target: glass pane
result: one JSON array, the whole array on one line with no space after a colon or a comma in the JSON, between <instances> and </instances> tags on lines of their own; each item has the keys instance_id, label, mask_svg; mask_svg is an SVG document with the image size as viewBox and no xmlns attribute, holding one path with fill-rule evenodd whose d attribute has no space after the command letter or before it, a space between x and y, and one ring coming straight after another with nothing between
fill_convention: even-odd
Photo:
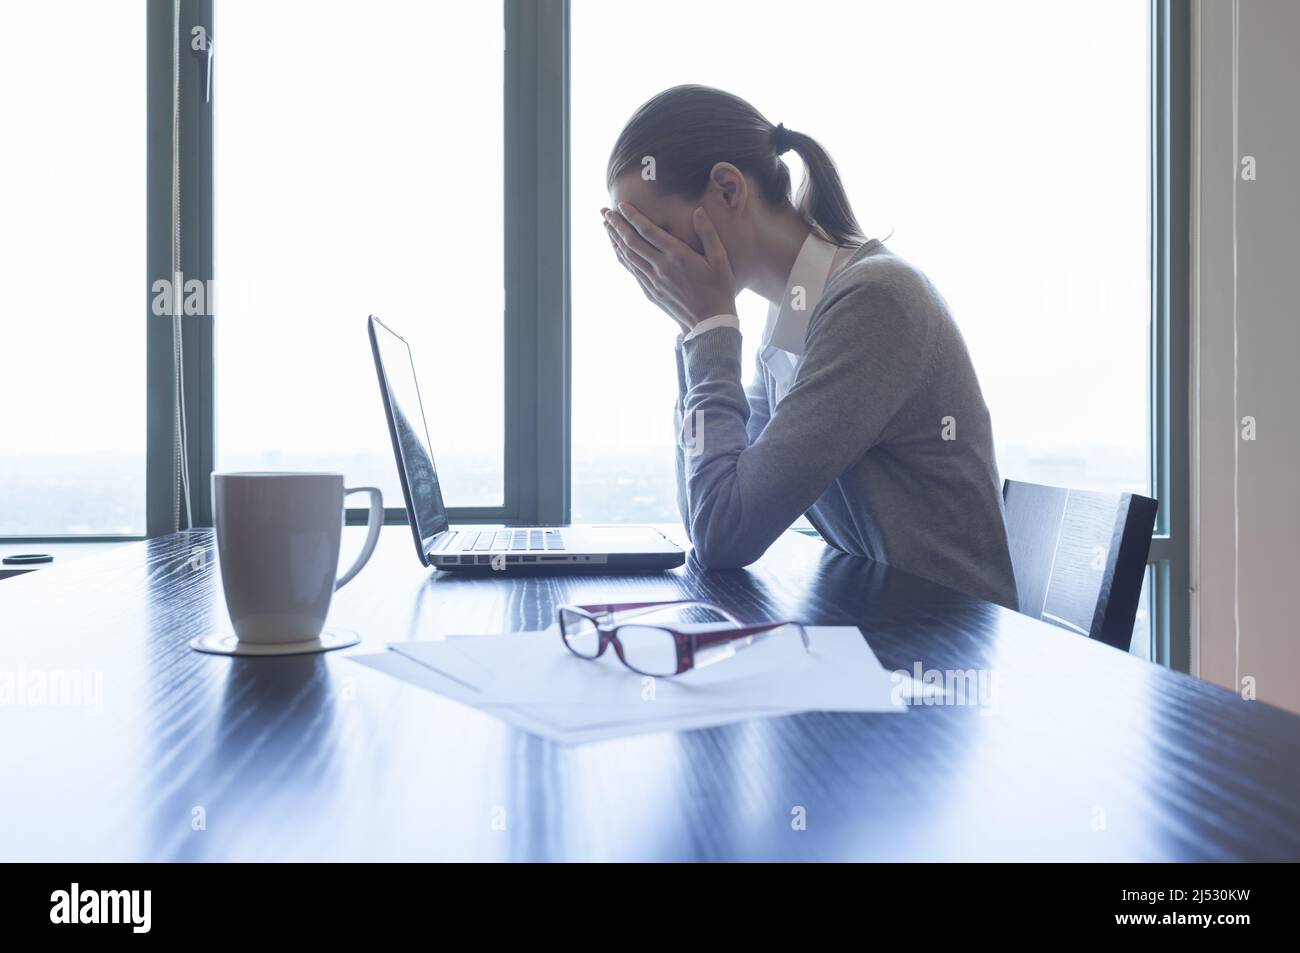
<instances>
[{"instance_id":1,"label":"glass pane","mask_svg":"<svg viewBox=\"0 0 1300 953\"><path fill-rule=\"evenodd\" d=\"M616 632L623 649L623 656L626 663L642 674L660 677L666 677L675 674L677 667L677 656L676 641L672 633L663 628L633 624L620 626Z\"/></svg>"},{"instance_id":2,"label":"glass pane","mask_svg":"<svg viewBox=\"0 0 1300 953\"><path fill-rule=\"evenodd\" d=\"M563 629L563 636L566 643L577 655L590 658L596 657L600 647L600 634L594 622L589 618L567 610L561 610L561 621Z\"/></svg>"},{"instance_id":3,"label":"glass pane","mask_svg":"<svg viewBox=\"0 0 1300 953\"><path fill-rule=\"evenodd\" d=\"M649 17L639 5L572 0L573 500L575 520L676 520L672 467L675 325L648 302L612 256L597 213L606 204L605 163L622 125L639 104L666 87L689 82L717 86L746 97L770 119L817 138L835 158L865 230L922 269L946 298L972 353L994 424L999 464L1003 477L1081 488L1146 492L1148 483L1147 5L1126 0L1091 3L1085 18L1069 5L1034 2L889 2L877 0L748 3L743 16L727 16L725 44L711 30L683 30L729 8L709 0L661 0ZM766 303L744 292L739 303L748 374L766 316ZM610 48L636 36L637 69L609 69ZM794 153L786 154L796 183L803 173Z\"/></svg>"},{"instance_id":4,"label":"glass pane","mask_svg":"<svg viewBox=\"0 0 1300 953\"><path fill-rule=\"evenodd\" d=\"M1152 640L1152 633L1154 597L1153 589L1154 583L1153 566L1148 565L1145 572L1143 585L1135 618L1129 652L1147 660L1156 660Z\"/></svg>"},{"instance_id":5,"label":"glass pane","mask_svg":"<svg viewBox=\"0 0 1300 953\"><path fill-rule=\"evenodd\" d=\"M145 482L146 158L145 16L143 4L107 4L99 0L73 0L58 3L5 5L0 11L0 118L5 140L0 156L0 252L5 277L0 288L5 334L0 363L4 391L0 422L0 535L143 534L145 529Z\"/></svg>"},{"instance_id":6,"label":"glass pane","mask_svg":"<svg viewBox=\"0 0 1300 953\"><path fill-rule=\"evenodd\" d=\"M341 470L352 483L378 485L391 508L402 501L365 328L367 315L375 313L406 337L412 347L445 500L451 506L503 504L502 6L498 3L448 5L412 0L381 0L363 5L315 0L218 4L216 104L217 456L219 469L302 468Z\"/></svg>"}]
</instances>

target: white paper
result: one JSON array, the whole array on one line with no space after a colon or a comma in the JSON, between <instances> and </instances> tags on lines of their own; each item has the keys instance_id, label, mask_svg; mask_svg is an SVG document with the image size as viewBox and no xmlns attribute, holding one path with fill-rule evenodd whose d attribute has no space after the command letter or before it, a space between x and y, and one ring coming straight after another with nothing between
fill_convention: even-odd
<instances>
[{"instance_id":1,"label":"white paper","mask_svg":"<svg viewBox=\"0 0 1300 953\"><path fill-rule=\"evenodd\" d=\"M625 669L611 648L599 660L583 660L567 650L554 630L490 636L461 636L436 641L397 643L389 647L442 674L475 687L478 704L579 705L608 717L641 718L649 704L662 715L714 709L747 709L863 711L901 711L906 707L898 703L894 679L883 669L857 627L839 626L808 626L811 651L805 651L796 633L787 629L738 652L734 657L678 676L650 679Z\"/></svg>"},{"instance_id":2,"label":"white paper","mask_svg":"<svg viewBox=\"0 0 1300 953\"><path fill-rule=\"evenodd\" d=\"M556 629L495 635L453 636L437 641L394 643L388 653L349 656L355 661L493 715L521 729L560 743L573 744L653 732L688 730L810 710L904 712L909 686L882 668L857 627L808 627L811 651L805 651L796 633L787 630L739 651L735 656L677 677L650 679L625 669L610 649L601 660L581 660L565 648Z\"/></svg>"},{"instance_id":3,"label":"white paper","mask_svg":"<svg viewBox=\"0 0 1300 953\"><path fill-rule=\"evenodd\" d=\"M353 654L350 659L408 683L478 709L520 729L561 744L579 744L642 734L702 728L787 713L773 710L713 710L665 717L624 720L605 720L587 705L571 706L553 705L527 709L508 705L478 704L477 693L461 682L454 681L396 651L371 654Z\"/></svg>"}]
</instances>

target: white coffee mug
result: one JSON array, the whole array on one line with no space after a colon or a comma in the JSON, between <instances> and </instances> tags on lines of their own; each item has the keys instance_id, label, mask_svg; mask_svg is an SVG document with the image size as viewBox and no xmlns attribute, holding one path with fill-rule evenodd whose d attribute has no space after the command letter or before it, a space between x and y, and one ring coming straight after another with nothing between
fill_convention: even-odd
<instances>
[{"instance_id":1,"label":"white coffee mug","mask_svg":"<svg viewBox=\"0 0 1300 953\"><path fill-rule=\"evenodd\" d=\"M381 491L372 487L345 488L342 474L310 472L249 472L212 474L215 531L220 571L231 622L240 643L271 645L311 641L320 637L334 592L353 578L369 560L378 539L384 515ZM369 493L368 534L354 565L336 579L346 494Z\"/></svg>"}]
</instances>

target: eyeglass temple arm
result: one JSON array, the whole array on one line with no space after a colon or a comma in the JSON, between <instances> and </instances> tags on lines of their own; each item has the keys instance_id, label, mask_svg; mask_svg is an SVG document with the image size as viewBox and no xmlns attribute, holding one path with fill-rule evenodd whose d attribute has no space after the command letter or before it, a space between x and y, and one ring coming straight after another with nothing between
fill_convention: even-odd
<instances>
[{"instance_id":1,"label":"eyeglass temple arm","mask_svg":"<svg viewBox=\"0 0 1300 953\"><path fill-rule=\"evenodd\" d=\"M795 626L799 630L801 638L805 648L809 648L809 640L804 626L800 623L788 621L781 621L740 627L736 629L723 630L715 632L696 633L694 637L696 650L705 648L777 629L789 625Z\"/></svg>"},{"instance_id":2,"label":"eyeglass temple arm","mask_svg":"<svg viewBox=\"0 0 1300 953\"><path fill-rule=\"evenodd\" d=\"M739 625L739 621L735 616L718 606L698 600L672 600L665 601L613 604L581 605L575 608L591 613L610 613L644 611L648 612L671 607L698 606L718 613L734 624Z\"/></svg>"}]
</instances>

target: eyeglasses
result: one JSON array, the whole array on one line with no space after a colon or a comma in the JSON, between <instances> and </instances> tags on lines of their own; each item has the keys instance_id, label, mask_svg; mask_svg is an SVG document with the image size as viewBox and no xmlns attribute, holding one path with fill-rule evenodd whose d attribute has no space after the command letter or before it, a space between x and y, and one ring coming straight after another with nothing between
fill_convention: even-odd
<instances>
[{"instance_id":1,"label":"eyeglasses","mask_svg":"<svg viewBox=\"0 0 1300 953\"><path fill-rule=\"evenodd\" d=\"M728 658L779 629L789 627L797 631L806 652L810 650L809 638L802 623L785 621L745 625L728 612L711 604L694 600L671 601L558 607L558 613L561 636L567 648L581 658L592 660L600 657L611 644L623 665L642 676L663 677L677 675ZM690 632L666 625L614 622L615 613L625 618L687 608L705 609L721 616L735 628L703 632Z\"/></svg>"}]
</instances>

